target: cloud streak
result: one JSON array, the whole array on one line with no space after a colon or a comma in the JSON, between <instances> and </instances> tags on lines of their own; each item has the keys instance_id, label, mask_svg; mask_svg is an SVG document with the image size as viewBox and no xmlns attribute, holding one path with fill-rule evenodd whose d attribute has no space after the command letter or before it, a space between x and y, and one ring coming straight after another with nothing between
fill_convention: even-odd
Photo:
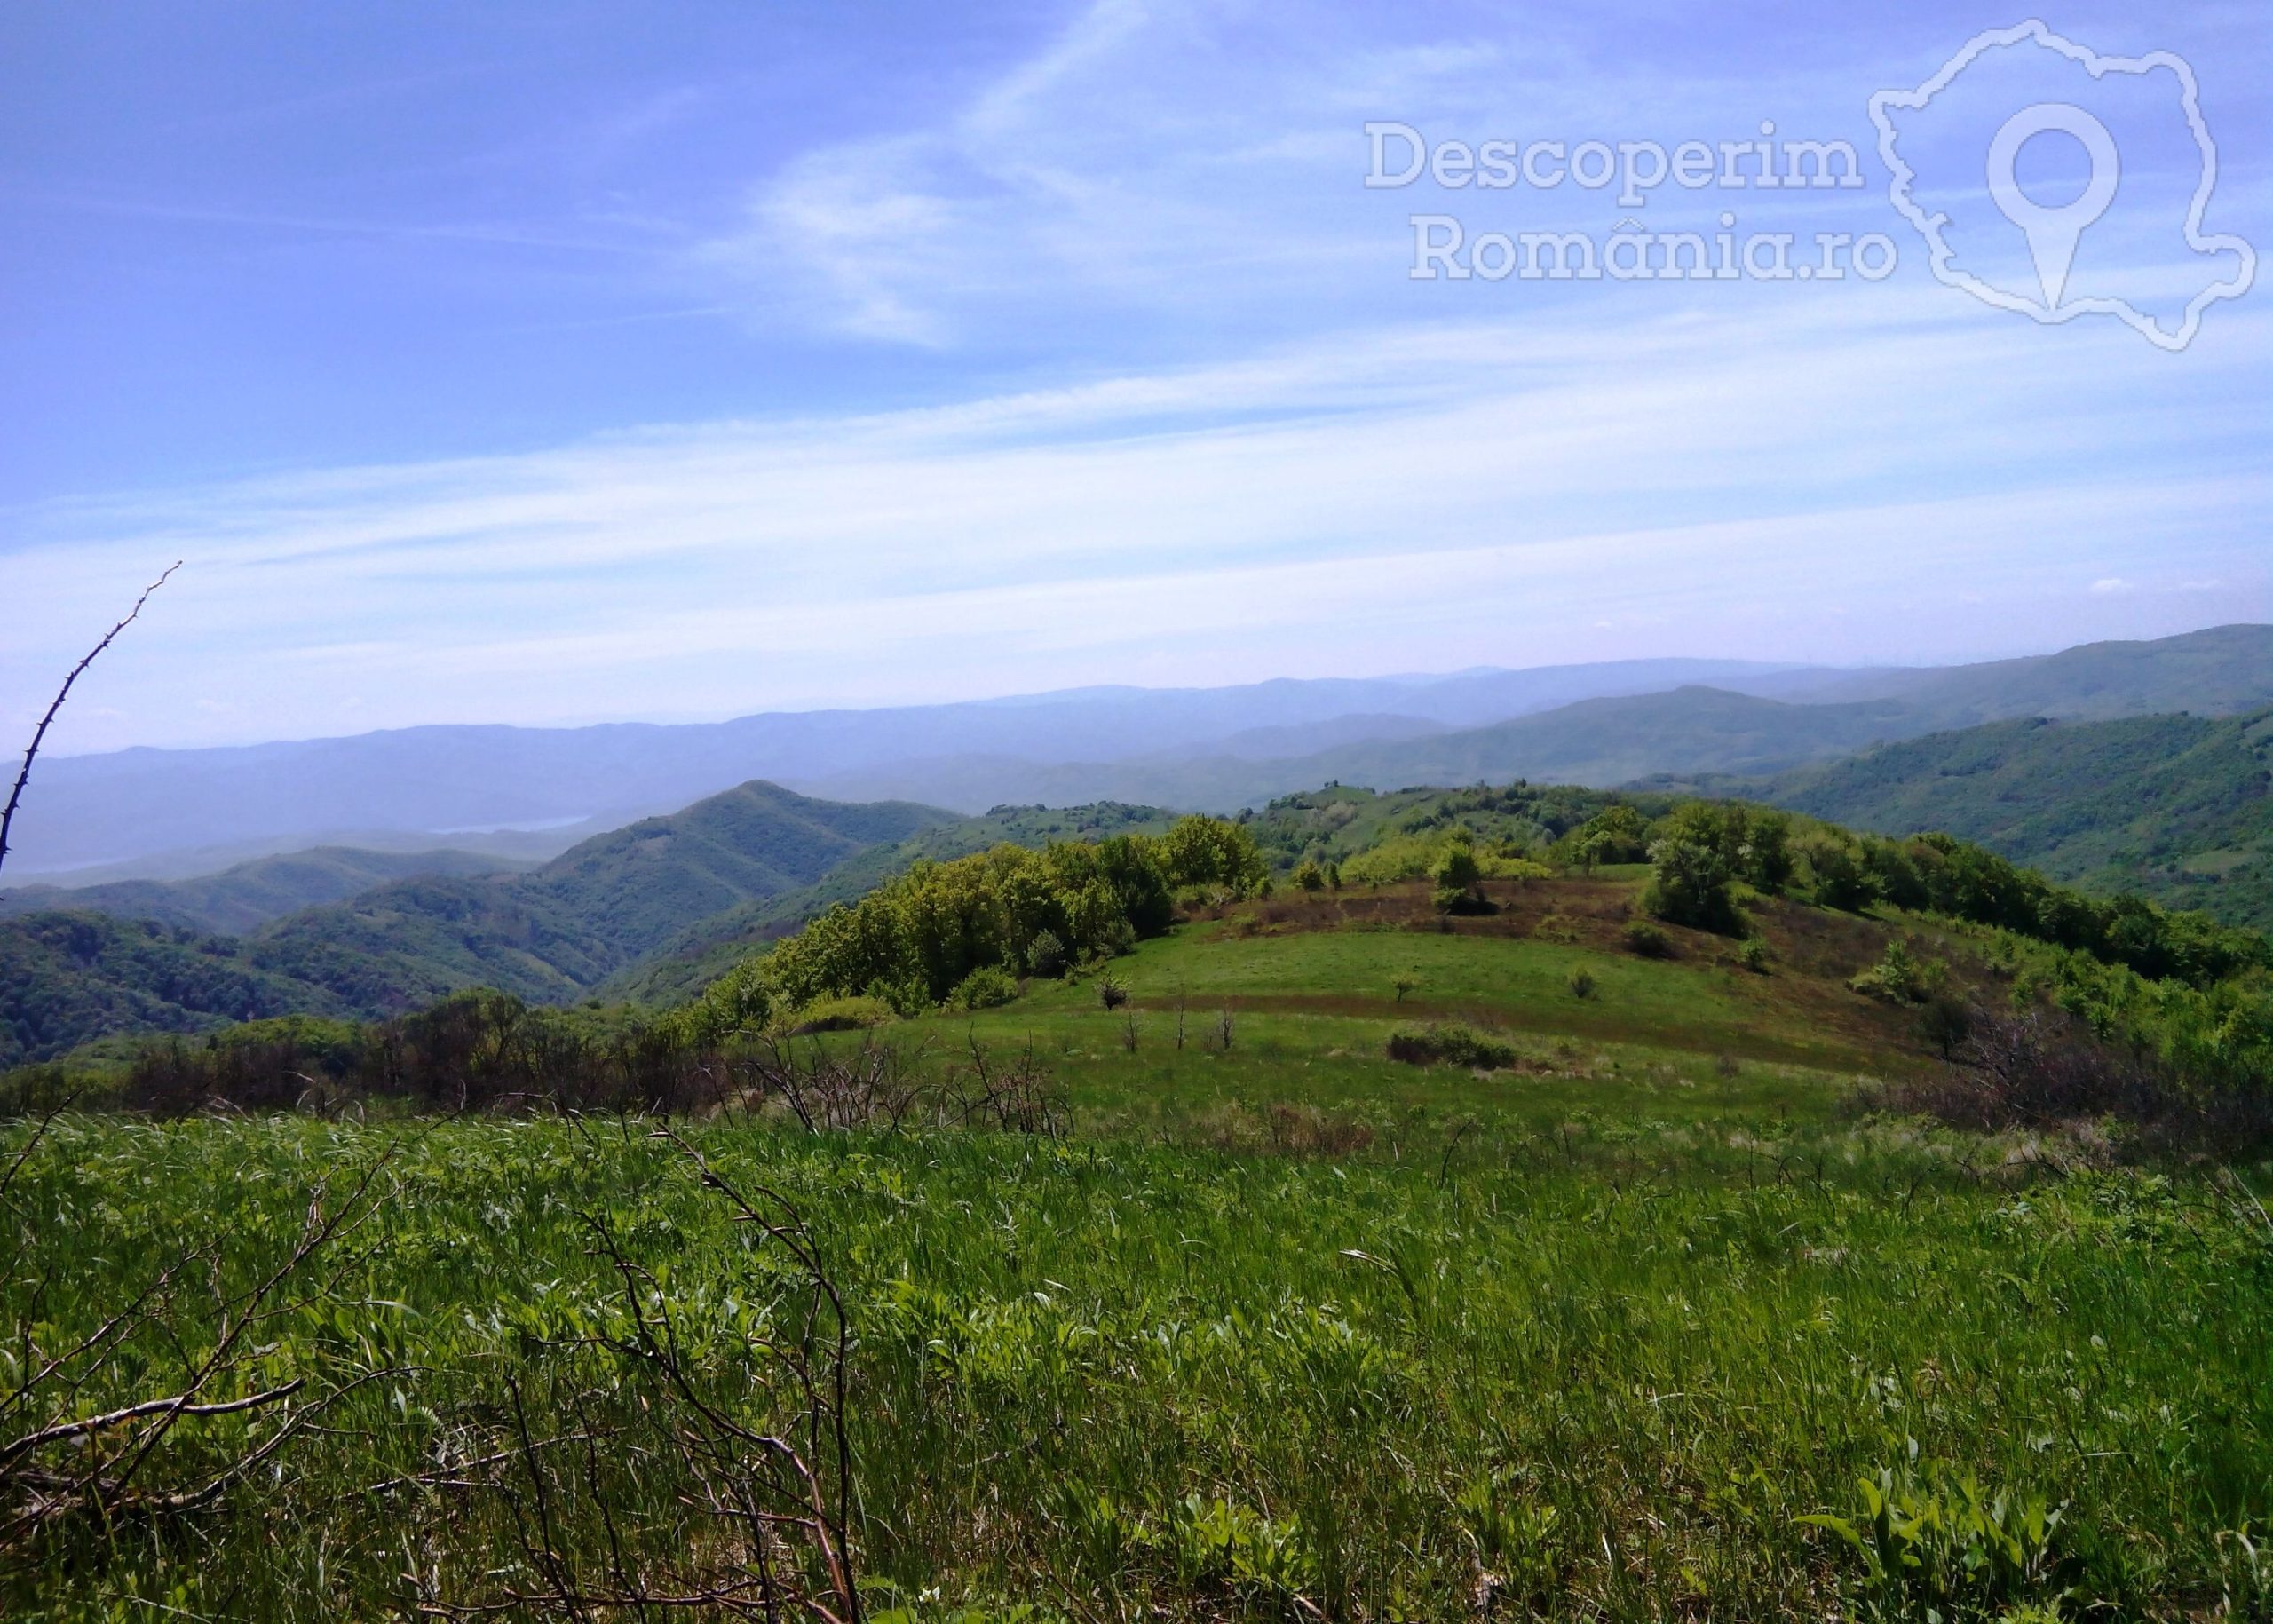
<instances>
[{"instance_id":1,"label":"cloud streak","mask_svg":"<svg viewBox=\"0 0 2273 1624\"><path fill-rule=\"evenodd\" d=\"M0 598L48 606L0 661L11 693L27 693L149 557L192 560L154 620L69 744L209 741L437 719L561 721L984 693L1097 680L1179 681L1680 652L1856 660L1957 657L2165 617L2265 612L2266 583L2254 530L2268 480L2174 462L2179 447L2142 444L2141 403L2261 364L2261 323L2177 379L2122 345L2075 345L2055 390L2030 325L1952 321L1941 302L1799 303L1760 296L1718 316L1637 317L1611 305L1549 334L1525 322L1350 333L1239 360L903 412L650 429L527 455L322 473L22 515L39 539L0 557ZM2058 606L2041 636L2016 640L2015 614L2040 597ZM2016 462L2016 443L2061 452ZM2118 575L2149 590L2094 590Z\"/></svg>"}]
</instances>

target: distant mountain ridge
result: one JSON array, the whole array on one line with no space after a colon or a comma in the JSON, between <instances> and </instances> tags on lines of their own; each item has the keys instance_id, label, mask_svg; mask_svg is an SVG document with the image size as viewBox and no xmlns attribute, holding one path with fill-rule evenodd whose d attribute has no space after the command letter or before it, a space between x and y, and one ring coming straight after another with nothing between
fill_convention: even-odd
<instances>
[{"instance_id":1,"label":"distant mountain ridge","mask_svg":"<svg viewBox=\"0 0 2273 1624\"><path fill-rule=\"evenodd\" d=\"M1644 694L1593 699L1481 727L1398 740L1370 740L1297 757L1254 762L1217 755L1170 761L1026 763L1002 757L948 757L899 764L833 776L810 788L849 799L901 795L949 806L970 806L986 797L1068 803L1109 798L1223 811L1336 781L1380 789L1524 780L1605 788L1661 775L1770 775L1881 744L2000 719L2047 716L2089 720L2192 710L2223 716L2273 704L2273 627L2230 627L2146 644L2095 644L2036 659L1935 671L1882 671L1821 680L1780 679L1781 700L1698 685Z\"/></svg>"},{"instance_id":2,"label":"distant mountain ridge","mask_svg":"<svg viewBox=\"0 0 2273 1624\"><path fill-rule=\"evenodd\" d=\"M139 749L43 761L19 821L12 877L55 881L76 867L109 865L108 879L184 871L168 854L210 849L229 861L323 844L368 846L408 833L425 846L467 845L470 831L519 830L510 849L542 860L598 831L757 779L820 795L832 777L912 760L970 754L1031 763L1120 761L1160 755L1297 756L1366 737L1473 726L1588 698L1710 682L1739 686L1787 677L1800 667L1745 661L1667 659L1430 677L1272 681L1218 689L1097 689L914 708L765 714L706 725L614 724L570 729L439 725L309 741L197 750ZM962 807L971 812L1019 796L979 794Z\"/></svg>"},{"instance_id":3,"label":"distant mountain ridge","mask_svg":"<svg viewBox=\"0 0 2273 1624\"><path fill-rule=\"evenodd\" d=\"M970 813L1003 803L1074 805L1109 801L1224 812L1335 780L1382 788L1524 779L1605 786L1659 774L1776 773L1884 743L1995 720L2038 716L2084 720L2182 711L2227 716L2273 703L2273 627L2229 626L2150 642L2093 644L2047 656L1939 669L1832 670L1742 662L1665 660L1423 677L1271 682L1215 690L1098 689L913 709L766 715L700 727L619 725L573 730L441 727L222 751L131 751L43 764L22 820L18 883L56 876L35 871L140 854L104 878L183 871L191 851L245 855L326 843L332 829L363 829L350 844L454 846L539 860L638 816L666 812L751 778L838 801L912 800Z\"/></svg>"}]
</instances>

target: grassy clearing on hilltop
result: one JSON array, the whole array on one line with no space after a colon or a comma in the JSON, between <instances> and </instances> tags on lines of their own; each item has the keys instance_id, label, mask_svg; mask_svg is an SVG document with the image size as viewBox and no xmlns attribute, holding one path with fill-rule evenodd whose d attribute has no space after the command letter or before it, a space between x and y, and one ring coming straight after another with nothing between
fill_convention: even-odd
<instances>
[{"instance_id":1,"label":"grassy clearing on hilltop","mask_svg":"<svg viewBox=\"0 0 2273 1624\"><path fill-rule=\"evenodd\" d=\"M2156 1137L2112 1112L1965 1130L1881 1108L1955 1074L1935 1010L2071 1022L2052 1061L2144 1066L2154 1033L2225 1090L2248 1058L2261 977L2248 941L2149 913L2075 912L2059 897L1937 848L1849 847L1812 831L1782 875L1762 835L1718 881L1740 934L1686 926L1666 880L1733 826L1493 791L1471 828L1427 800L1280 819L1310 882L1261 888L1225 830L923 868L663 1020L471 997L382 1026L273 1024L105 1066L19 1073L25 1099L77 1082L144 1113L23 1119L0 1154L0 1295L17 1335L0 1361L0 1612L38 1619L787 1618L924 1624L1115 1620L2267 1619L2273 1611L2273 1231L2263 1140ZM1329 868L1412 841L1423 877L1334 887ZM1872 874L1978 900L1965 917L1901 908ZM2045 939L2055 926L2128 957L2103 959ZM2198 1018L2230 1000L2220 1050ZM2126 1045L2090 1044L2088 1010Z\"/></svg>"}]
</instances>

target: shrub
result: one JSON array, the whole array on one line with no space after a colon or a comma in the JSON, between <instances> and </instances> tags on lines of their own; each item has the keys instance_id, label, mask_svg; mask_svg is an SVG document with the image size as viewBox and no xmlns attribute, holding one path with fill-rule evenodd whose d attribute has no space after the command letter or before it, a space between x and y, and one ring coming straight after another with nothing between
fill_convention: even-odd
<instances>
[{"instance_id":1,"label":"shrub","mask_svg":"<svg viewBox=\"0 0 2273 1624\"><path fill-rule=\"evenodd\" d=\"M1434 905L1440 914L1486 913L1493 910L1481 893L1482 868L1470 841L1461 833L1455 833L1430 870Z\"/></svg>"},{"instance_id":2,"label":"shrub","mask_svg":"<svg viewBox=\"0 0 2273 1624\"><path fill-rule=\"evenodd\" d=\"M1818 906L1844 912L1861 913L1880 899L1880 891L1855 850L1845 838L1828 835L1809 843L1802 850L1813 878L1812 898Z\"/></svg>"},{"instance_id":3,"label":"shrub","mask_svg":"<svg viewBox=\"0 0 2273 1624\"><path fill-rule=\"evenodd\" d=\"M1919 1014L1920 1035L1946 1061L1954 1060L1959 1050L1972 1035L1973 1018L1969 1005L1944 993L1928 1000Z\"/></svg>"},{"instance_id":4,"label":"shrub","mask_svg":"<svg viewBox=\"0 0 2273 1624\"><path fill-rule=\"evenodd\" d=\"M1620 804L1609 807L1569 836L1563 844L1569 859L1591 874L1598 865L1639 861L1646 853L1645 828L1640 813L1631 806Z\"/></svg>"},{"instance_id":5,"label":"shrub","mask_svg":"<svg viewBox=\"0 0 2273 1624\"><path fill-rule=\"evenodd\" d=\"M1195 814L1182 818L1157 844L1169 882L1178 888L1223 887L1235 898L1267 893L1268 868L1249 829L1238 824Z\"/></svg>"},{"instance_id":6,"label":"shrub","mask_svg":"<svg viewBox=\"0 0 2273 1624\"><path fill-rule=\"evenodd\" d=\"M804 1007L794 1018L790 1029L796 1034L827 1032L861 1030L885 1025L896 1018L891 1006L882 999L866 995L820 998Z\"/></svg>"},{"instance_id":7,"label":"shrub","mask_svg":"<svg viewBox=\"0 0 2273 1624\"><path fill-rule=\"evenodd\" d=\"M1717 847L1675 835L1654 844L1651 849L1654 874L1642 900L1645 911L1659 920L1718 934L1735 935L1744 922L1730 893L1731 867Z\"/></svg>"},{"instance_id":8,"label":"shrub","mask_svg":"<svg viewBox=\"0 0 2273 1624\"><path fill-rule=\"evenodd\" d=\"M1295 884L1305 892L1316 892L1325 888L1327 882L1326 871L1313 860L1305 859L1293 871L1293 878Z\"/></svg>"},{"instance_id":9,"label":"shrub","mask_svg":"<svg viewBox=\"0 0 2273 1624\"><path fill-rule=\"evenodd\" d=\"M1589 1000L1596 994L1596 984L1595 978L1585 968L1578 968L1571 971L1566 983L1572 995L1581 1000Z\"/></svg>"},{"instance_id":10,"label":"shrub","mask_svg":"<svg viewBox=\"0 0 2273 1624\"><path fill-rule=\"evenodd\" d=\"M1067 951L1062 939L1053 931L1043 929L1036 933L1026 950L1026 968L1031 974L1047 978L1062 977L1067 966Z\"/></svg>"},{"instance_id":11,"label":"shrub","mask_svg":"<svg viewBox=\"0 0 2273 1624\"><path fill-rule=\"evenodd\" d=\"M2110 1115L2147 1129L2153 1138L2174 1144L2215 1145L2226 1154L2273 1137L2273 1104L2263 1097L2195 1089L2152 1057L2104 1044L2083 1021L2060 1011L2035 1008L2017 1015L1978 1008L1967 1011L1968 1036L1953 1048L1954 1065L1889 1089L1885 1102L1897 1109L1921 1112L1971 1129L2047 1127Z\"/></svg>"},{"instance_id":12,"label":"shrub","mask_svg":"<svg viewBox=\"0 0 2273 1624\"><path fill-rule=\"evenodd\" d=\"M1919 1004L1936 995L1946 978L1947 968L1943 963L1921 959L1903 939L1891 939L1880 963L1851 978L1849 985L1853 990L1892 1003Z\"/></svg>"},{"instance_id":13,"label":"shrub","mask_svg":"<svg viewBox=\"0 0 2273 1624\"><path fill-rule=\"evenodd\" d=\"M984 966L974 970L959 984L951 995L949 1002L952 1007L972 1010L999 1007L1013 1001L1019 994L1018 983L1006 970L995 966Z\"/></svg>"},{"instance_id":14,"label":"shrub","mask_svg":"<svg viewBox=\"0 0 2273 1624\"><path fill-rule=\"evenodd\" d=\"M1107 1010L1119 1010L1127 1004L1129 995L1125 986L1113 978L1107 977L1098 980L1097 989L1102 1007Z\"/></svg>"},{"instance_id":15,"label":"shrub","mask_svg":"<svg viewBox=\"0 0 2273 1624\"><path fill-rule=\"evenodd\" d=\"M1654 924L1644 921L1635 921L1627 925L1623 933L1625 944L1628 950L1639 956L1654 959L1671 957L1673 945L1665 931Z\"/></svg>"},{"instance_id":16,"label":"shrub","mask_svg":"<svg viewBox=\"0 0 2273 1624\"><path fill-rule=\"evenodd\" d=\"M1396 1002L1402 1002L1409 994L1417 988L1420 984L1418 977L1409 972L1401 972L1393 978L1392 984Z\"/></svg>"},{"instance_id":17,"label":"shrub","mask_svg":"<svg viewBox=\"0 0 2273 1624\"><path fill-rule=\"evenodd\" d=\"M1747 939L1739 945L1738 951L1738 963L1746 970L1755 974L1768 974L1773 955L1765 939L1755 937Z\"/></svg>"},{"instance_id":18,"label":"shrub","mask_svg":"<svg viewBox=\"0 0 2273 1624\"><path fill-rule=\"evenodd\" d=\"M1485 1035L1461 1023L1441 1023L1418 1028L1401 1028L1391 1034L1387 1045L1388 1058L1403 1063L1423 1066L1446 1064L1483 1070L1506 1069L1517 1064L1517 1052L1511 1044Z\"/></svg>"},{"instance_id":19,"label":"shrub","mask_svg":"<svg viewBox=\"0 0 2273 1624\"><path fill-rule=\"evenodd\" d=\"M1471 843L1465 839L1456 837L1448 844L1433 867L1431 876L1439 888L1466 889L1473 886L1481 879L1482 870Z\"/></svg>"}]
</instances>

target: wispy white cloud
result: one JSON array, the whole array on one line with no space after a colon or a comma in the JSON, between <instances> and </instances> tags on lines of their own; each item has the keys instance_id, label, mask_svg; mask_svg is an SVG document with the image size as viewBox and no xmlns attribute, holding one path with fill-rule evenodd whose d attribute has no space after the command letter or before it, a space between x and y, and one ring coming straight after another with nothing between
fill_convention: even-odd
<instances>
[{"instance_id":1,"label":"wispy white cloud","mask_svg":"<svg viewBox=\"0 0 2273 1624\"><path fill-rule=\"evenodd\" d=\"M785 297L812 323L866 338L939 348L1013 345L1121 316L1273 324L1295 308L1311 320L1369 321L1416 308L1401 280L1409 209L1454 205L1487 224L1608 229L1619 216L1599 194L1369 194L1363 186L1366 120L1412 119L1439 137L1537 139L1751 137L1762 117L1785 117L1789 130L1868 139L1864 109L1875 71L1859 40L1843 73L1810 62L1754 61L1739 82L1653 49L1607 51L1592 26L1532 9L1449 8L1426 21L1329 8L1305 13L1298 28L1278 8L1181 0L1093 0L1031 56L1010 63L948 111L804 148L754 189L740 218L692 251L696 264L778 318ZM1837 226L1860 199L1818 196L1812 226ZM1655 200L1655 212L1722 207L1668 190Z\"/></svg>"},{"instance_id":2,"label":"wispy white cloud","mask_svg":"<svg viewBox=\"0 0 2273 1624\"><path fill-rule=\"evenodd\" d=\"M1621 305L1546 333L1526 322L1347 333L1236 360L912 411L649 429L520 456L342 471L17 515L33 540L0 557L0 599L43 606L0 657L6 693L28 695L155 558L191 563L103 670L98 699L123 715L78 718L68 747L327 732L394 723L726 713L772 706L969 695L1104 679L1188 681L1683 651L1859 660L1960 656L2113 630L2172 630L2206 607L2182 582L2222 580L2221 617L2267 612L2268 579L2255 527L2269 480L2138 457L2156 400L2253 374L2266 353L2262 322L2175 376L2146 347L2085 341L2050 350L2030 323L1950 321L1941 301L1782 300L1762 294L1717 316L1634 317ZM2058 459L2015 460L2014 447L2051 444ZM2088 590L2118 577L2148 589L2134 595Z\"/></svg>"}]
</instances>

